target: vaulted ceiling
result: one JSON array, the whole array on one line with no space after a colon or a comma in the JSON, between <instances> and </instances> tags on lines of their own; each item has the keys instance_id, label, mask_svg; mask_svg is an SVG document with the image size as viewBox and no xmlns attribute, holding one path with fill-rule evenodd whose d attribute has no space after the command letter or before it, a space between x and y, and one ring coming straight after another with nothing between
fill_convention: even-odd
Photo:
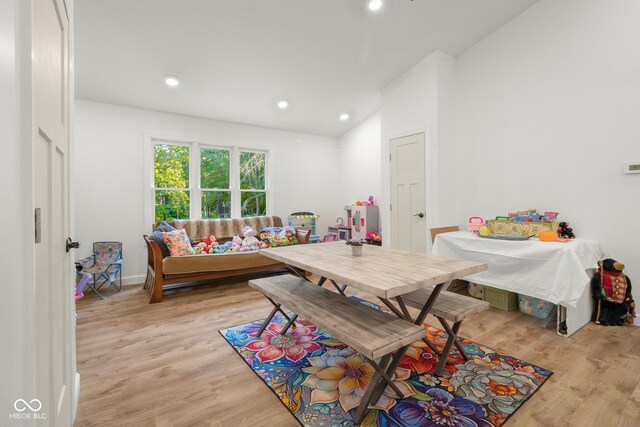
<instances>
[{"instance_id":1,"label":"vaulted ceiling","mask_svg":"<svg viewBox=\"0 0 640 427\"><path fill-rule=\"evenodd\" d=\"M329 136L338 136L380 108L380 90L420 60L437 49L453 55L458 55L533 4L537 0L383 0L383 8L373 13L367 8L368 0L83 0L75 2L75 60L76 96L80 98L167 112ZM175 89L163 84L166 75L176 76L181 83ZM289 108L280 111L275 104L284 98L290 102ZM351 117L344 123L337 118L343 112Z\"/></svg>"}]
</instances>

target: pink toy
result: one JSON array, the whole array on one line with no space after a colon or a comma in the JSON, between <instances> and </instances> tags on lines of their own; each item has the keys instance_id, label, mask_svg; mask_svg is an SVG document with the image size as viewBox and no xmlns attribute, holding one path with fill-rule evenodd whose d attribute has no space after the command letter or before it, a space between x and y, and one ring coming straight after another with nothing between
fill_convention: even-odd
<instances>
[{"instance_id":1,"label":"pink toy","mask_svg":"<svg viewBox=\"0 0 640 427\"><path fill-rule=\"evenodd\" d=\"M476 216L474 216L469 218L468 223L468 227L469 231L475 232L479 232L481 226L485 224L485 222L483 218Z\"/></svg>"},{"instance_id":2,"label":"pink toy","mask_svg":"<svg viewBox=\"0 0 640 427\"><path fill-rule=\"evenodd\" d=\"M75 301L77 301L83 298L84 296L83 291L88 282L92 279L92 275L88 273L79 273L82 277L75 291Z\"/></svg>"},{"instance_id":3,"label":"pink toy","mask_svg":"<svg viewBox=\"0 0 640 427\"><path fill-rule=\"evenodd\" d=\"M232 242L231 251L238 252L240 252L242 247L242 239L237 235L232 238Z\"/></svg>"}]
</instances>

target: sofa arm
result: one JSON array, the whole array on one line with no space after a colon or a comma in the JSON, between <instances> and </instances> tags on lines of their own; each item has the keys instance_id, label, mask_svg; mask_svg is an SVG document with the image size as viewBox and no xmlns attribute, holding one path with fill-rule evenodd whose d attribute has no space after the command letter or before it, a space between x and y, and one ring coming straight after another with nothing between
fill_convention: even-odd
<instances>
[{"instance_id":1,"label":"sofa arm","mask_svg":"<svg viewBox=\"0 0 640 427\"><path fill-rule=\"evenodd\" d=\"M148 290L150 294L150 303L162 302L163 280L162 264L163 258L159 245L154 241L150 240L147 235L143 235L143 237L147 246L148 256L147 276L143 288Z\"/></svg>"},{"instance_id":2,"label":"sofa arm","mask_svg":"<svg viewBox=\"0 0 640 427\"><path fill-rule=\"evenodd\" d=\"M300 244L307 244L309 243L309 239L311 235L311 230L309 229L297 229L296 232L296 237Z\"/></svg>"}]
</instances>

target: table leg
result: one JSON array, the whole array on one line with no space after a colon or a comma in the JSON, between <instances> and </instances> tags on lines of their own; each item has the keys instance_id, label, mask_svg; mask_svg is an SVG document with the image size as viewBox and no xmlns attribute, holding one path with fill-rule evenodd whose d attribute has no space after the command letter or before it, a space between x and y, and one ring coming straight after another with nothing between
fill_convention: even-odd
<instances>
[{"instance_id":1,"label":"table leg","mask_svg":"<svg viewBox=\"0 0 640 427\"><path fill-rule=\"evenodd\" d=\"M369 404L372 399L374 392L382 378L380 372L376 370L373 375L370 383L366 390L364 395L361 401L354 414L353 419L356 424L360 424L364 417L366 413ZM384 364L388 361L390 355L382 357L381 363Z\"/></svg>"},{"instance_id":2,"label":"table leg","mask_svg":"<svg viewBox=\"0 0 640 427\"><path fill-rule=\"evenodd\" d=\"M297 314L294 314L289 320L285 326L280 332L281 335L285 335L288 330L294 323L298 316Z\"/></svg>"},{"instance_id":3,"label":"table leg","mask_svg":"<svg viewBox=\"0 0 640 427\"><path fill-rule=\"evenodd\" d=\"M442 283L435 286L429 298L425 304L417 317L414 322L415 324L421 326L423 323L435 300L444 287L445 283ZM451 281L445 284L448 288L452 281Z\"/></svg>"},{"instance_id":4,"label":"table leg","mask_svg":"<svg viewBox=\"0 0 640 427\"><path fill-rule=\"evenodd\" d=\"M260 337L270 322L277 312L280 312L291 324L292 320L281 308L281 304L277 303L270 298L265 296L272 304L274 307L270 314L265 320L257 333L257 337Z\"/></svg>"},{"instance_id":5,"label":"table leg","mask_svg":"<svg viewBox=\"0 0 640 427\"><path fill-rule=\"evenodd\" d=\"M464 359L468 361L468 356L461 345L457 339L457 334L459 330L460 326L462 322L458 322L454 323L453 328L449 326L447 322L443 318L438 317L438 319L448 335L447 341L441 353L439 362L436 367L435 374L439 376L444 368L448 360L452 345L455 344Z\"/></svg>"},{"instance_id":6,"label":"table leg","mask_svg":"<svg viewBox=\"0 0 640 427\"><path fill-rule=\"evenodd\" d=\"M345 288L346 290L347 285L338 286L338 285L333 279L329 279L335 288L341 295L346 296L344 292Z\"/></svg>"},{"instance_id":7,"label":"table leg","mask_svg":"<svg viewBox=\"0 0 640 427\"><path fill-rule=\"evenodd\" d=\"M287 265L287 269L290 271L295 275L307 281L312 283L305 275L305 274L300 272L297 268L290 265Z\"/></svg>"},{"instance_id":8,"label":"table leg","mask_svg":"<svg viewBox=\"0 0 640 427\"><path fill-rule=\"evenodd\" d=\"M402 312L395 307L388 299L380 297L377 297L398 317L407 320ZM412 321L410 317L408 320Z\"/></svg>"},{"instance_id":9,"label":"table leg","mask_svg":"<svg viewBox=\"0 0 640 427\"><path fill-rule=\"evenodd\" d=\"M389 365L386 369L386 373L392 378L395 373L396 369L409 346L405 346L396 351ZM375 389L372 394L371 398L371 402L376 403L380 397L383 393L386 386L385 382L380 382L374 387L370 384L370 388L376 388Z\"/></svg>"},{"instance_id":10,"label":"table leg","mask_svg":"<svg viewBox=\"0 0 640 427\"><path fill-rule=\"evenodd\" d=\"M412 321L412 318L401 296L400 296L395 297L395 298L402 311L405 320Z\"/></svg>"}]
</instances>

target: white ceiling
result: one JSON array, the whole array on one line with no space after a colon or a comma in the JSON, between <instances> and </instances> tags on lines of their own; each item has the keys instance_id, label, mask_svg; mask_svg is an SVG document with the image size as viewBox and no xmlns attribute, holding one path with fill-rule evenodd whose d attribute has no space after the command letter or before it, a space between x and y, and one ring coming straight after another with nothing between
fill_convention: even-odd
<instances>
[{"instance_id":1,"label":"white ceiling","mask_svg":"<svg viewBox=\"0 0 640 427\"><path fill-rule=\"evenodd\" d=\"M366 8L367 0L81 0L75 2L75 60L76 94L79 98L194 116L329 136L338 136L380 108L381 89L436 49L456 56L533 4L538 0L386 0L381 10L373 14ZM167 75L177 76L182 84L174 90L165 86L162 78ZM282 98L290 102L289 110L279 111L275 105ZM351 115L349 122L339 122L338 117L343 111Z\"/></svg>"}]
</instances>

